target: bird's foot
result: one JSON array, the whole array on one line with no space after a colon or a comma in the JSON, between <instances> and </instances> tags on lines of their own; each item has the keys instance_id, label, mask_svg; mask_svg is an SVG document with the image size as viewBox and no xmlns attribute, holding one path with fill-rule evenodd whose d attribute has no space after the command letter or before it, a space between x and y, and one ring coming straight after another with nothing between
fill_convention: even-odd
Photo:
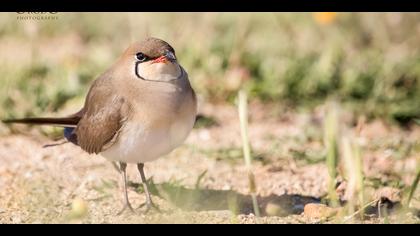
<instances>
[{"instance_id":1,"label":"bird's foot","mask_svg":"<svg viewBox=\"0 0 420 236\"><path fill-rule=\"evenodd\" d=\"M142 203L138 208L145 208L145 209L143 213L146 214L148 213L152 210L158 213L162 213L162 209L161 211L160 209L157 205L152 202L144 202L146 203Z\"/></svg>"},{"instance_id":2,"label":"bird's foot","mask_svg":"<svg viewBox=\"0 0 420 236\"><path fill-rule=\"evenodd\" d=\"M127 211L127 210L131 213L136 213L134 209L133 208L130 203L125 203L123 207L117 214L117 216L118 216Z\"/></svg>"}]
</instances>

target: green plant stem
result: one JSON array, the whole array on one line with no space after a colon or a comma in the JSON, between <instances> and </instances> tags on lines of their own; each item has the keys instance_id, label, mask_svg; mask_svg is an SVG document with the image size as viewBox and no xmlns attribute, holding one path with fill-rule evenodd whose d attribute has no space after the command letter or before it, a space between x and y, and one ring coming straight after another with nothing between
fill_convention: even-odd
<instances>
[{"instance_id":1,"label":"green plant stem","mask_svg":"<svg viewBox=\"0 0 420 236\"><path fill-rule=\"evenodd\" d=\"M247 104L247 97L246 93L241 89L238 94L238 105L240 124L243 150L245 163L248 171L248 177L254 212L257 217L260 217L260 212L256 195L256 185L254 176L252 172L251 159L251 150L249 141L248 128L248 122L247 115L248 117Z\"/></svg>"},{"instance_id":2,"label":"green plant stem","mask_svg":"<svg viewBox=\"0 0 420 236\"><path fill-rule=\"evenodd\" d=\"M409 196L407 200L406 206L409 207L410 202L413 196L415 191L416 191L420 178L420 167L417 168L417 173L415 178L410 188L410 191Z\"/></svg>"}]
</instances>

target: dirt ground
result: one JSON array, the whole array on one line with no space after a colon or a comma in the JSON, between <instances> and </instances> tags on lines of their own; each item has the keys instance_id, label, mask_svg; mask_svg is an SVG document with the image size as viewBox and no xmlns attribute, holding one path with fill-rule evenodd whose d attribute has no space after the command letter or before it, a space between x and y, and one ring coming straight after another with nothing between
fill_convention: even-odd
<instances>
[{"instance_id":1,"label":"dirt ground","mask_svg":"<svg viewBox=\"0 0 420 236\"><path fill-rule=\"evenodd\" d=\"M253 215L246 168L241 155L240 136L236 107L226 105L206 105L199 112L207 117L212 117L216 124L194 129L184 144L167 156L145 165L146 176L152 177L153 199L163 212L142 214L142 209L138 209L136 214L125 213L117 215L122 206L120 175L109 162L100 156L86 154L79 147L69 144L45 148L42 146L55 142L40 135L11 134L0 137L0 223L308 223L331 222L311 218L302 213L307 203L318 203L327 195L328 172L324 161L318 159L322 154L322 122L324 113L322 106L311 113L303 113L284 111L280 108L251 104L249 133L254 153L253 170L256 179L258 200L263 217L258 218ZM419 153L420 128L415 126L406 130L374 120L363 127L361 138L366 144L363 150L365 177L381 181L374 189L392 185L395 180L408 187L414 179ZM128 166L130 183L129 198L135 207L146 201L140 185L140 178L135 166ZM412 205L413 211L397 215L389 215L388 222L420 223L418 216L420 191L416 191ZM354 129L353 116L344 114L343 122L350 131ZM364 221L368 223L385 223L383 218L374 216ZM411 148L409 152L400 149L407 146Z\"/></svg>"}]
</instances>

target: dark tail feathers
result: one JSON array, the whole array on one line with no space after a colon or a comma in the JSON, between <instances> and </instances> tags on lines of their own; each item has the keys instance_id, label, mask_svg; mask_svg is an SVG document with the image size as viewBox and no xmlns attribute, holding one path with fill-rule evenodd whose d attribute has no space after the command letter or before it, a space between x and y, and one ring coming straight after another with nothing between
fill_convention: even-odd
<instances>
[{"instance_id":1,"label":"dark tail feathers","mask_svg":"<svg viewBox=\"0 0 420 236\"><path fill-rule=\"evenodd\" d=\"M15 119L3 120L4 123L18 123L36 125L51 125L56 126L71 127L75 127L79 121L81 119L78 117L69 117L65 118L31 118Z\"/></svg>"}]
</instances>

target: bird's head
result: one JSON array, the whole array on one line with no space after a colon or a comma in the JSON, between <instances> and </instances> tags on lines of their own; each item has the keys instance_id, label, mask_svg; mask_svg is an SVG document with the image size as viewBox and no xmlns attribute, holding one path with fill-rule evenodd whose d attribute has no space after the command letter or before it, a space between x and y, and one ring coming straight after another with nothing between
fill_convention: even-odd
<instances>
[{"instance_id":1,"label":"bird's head","mask_svg":"<svg viewBox=\"0 0 420 236\"><path fill-rule=\"evenodd\" d=\"M138 79L154 81L169 81L178 78L181 73L181 69L178 63L173 47L163 40L155 38L148 38L142 41L132 44L125 52L123 56L124 63L129 63L133 68L133 72Z\"/></svg>"}]
</instances>

